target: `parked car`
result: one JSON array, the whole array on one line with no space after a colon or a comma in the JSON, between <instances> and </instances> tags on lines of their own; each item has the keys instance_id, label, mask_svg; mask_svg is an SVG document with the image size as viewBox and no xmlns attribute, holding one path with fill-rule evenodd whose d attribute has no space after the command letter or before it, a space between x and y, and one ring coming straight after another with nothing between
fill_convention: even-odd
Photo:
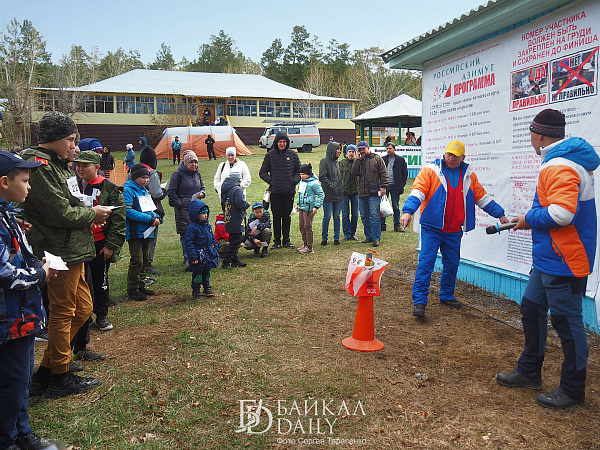
<instances>
[{"instance_id":1,"label":"parked car","mask_svg":"<svg viewBox=\"0 0 600 450\"><path fill-rule=\"evenodd\" d=\"M266 128L259 140L259 146L262 148L271 148L276 134L280 131L285 131L290 141L290 148L295 149L299 152L312 152L313 147L318 147L320 144L320 136L318 127L314 124L298 123L280 123Z\"/></svg>"}]
</instances>

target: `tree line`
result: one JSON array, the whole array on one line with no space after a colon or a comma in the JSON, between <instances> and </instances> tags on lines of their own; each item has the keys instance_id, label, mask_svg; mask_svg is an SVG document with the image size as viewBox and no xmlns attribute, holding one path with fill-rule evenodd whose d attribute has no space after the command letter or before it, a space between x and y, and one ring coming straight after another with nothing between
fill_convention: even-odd
<instances>
[{"instance_id":1,"label":"tree line","mask_svg":"<svg viewBox=\"0 0 600 450\"><path fill-rule=\"evenodd\" d=\"M29 20L18 21L14 18L0 34L0 98L7 99L2 109L5 116L4 133L8 142L21 147L28 142L33 100L32 87L55 87L61 110L68 113L75 111L68 89L107 79L138 68L223 73L243 73L260 74L273 80L317 95L357 99L357 115L401 94L406 94L421 99L421 73L388 69L379 56L385 50L375 47L351 51L349 44L332 39L324 45L303 26L293 26L288 43L276 38L262 54L260 61L253 61L239 50L234 40L221 29L217 35L211 35L208 42L200 45L195 58L189 61L186 57L176 63L169 45L163 42L157 52L154 61L145 64L137 50L119 48L102 54L97 46L85 50L82 46L74 45L62 56L57 64L53 63L44 39Z\"/></svg>"}]
</instances>

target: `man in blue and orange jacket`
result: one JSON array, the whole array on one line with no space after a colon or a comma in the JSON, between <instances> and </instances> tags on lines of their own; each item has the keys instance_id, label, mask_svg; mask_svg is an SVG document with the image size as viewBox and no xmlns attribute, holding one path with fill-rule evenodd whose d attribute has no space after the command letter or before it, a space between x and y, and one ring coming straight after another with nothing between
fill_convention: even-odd
<instances>
[{"instance_id":1,"label":"man in blue and orange jacket","mask_svg":"<svg viewBox=\"0 0 600 450\"><path fill-rule=\"evenodd\" d=\"M545 109L534 118L530 126L531 141L536 153L543 157L532 207L526 214L514 219L516 229L531 229L533 266L520 308L526 344L514 372L497 373L497 382L503 386L542 389L541 371L544 359L547 334L547 314L550 309L551 323L560 338L564 355L559 388L537 396L537 403L545 407L558 409L584 404L587 361L589 353L582 312L582 301L586 291L587 278L594 265L597 236L597 224L593 172L600 164L600 158L594 148L583 139L574 137L565 139L565 116L558 110Z\"/></svg>"},{"instance_id":2,"label":"man in blue and orange jacket","mask_svg":"<svg viewBox=\"0 0 600 450\"><path fill-rule=\"evenodd\" d=\"M490 215L499 219L501 223L508 223L503 208L488 195L470 166L464 162L465 156L465 145L460 141L451 141L447 146L444 157L436 160L422 169L416 178L410 195L402 208L403 214L400 220L401 227L406 228L410 223L411 217L420 206L421 250L412 293L414 307L413 316L423 317L427 303L431 276L434 268L438 250L442 253L443 272L441 276L439 296L441 304L457 309L463 306L454 296L456 276L460 259L460 246L463 233L473 230L475 226L475 204Z\"/></svg>"}]
</instances>

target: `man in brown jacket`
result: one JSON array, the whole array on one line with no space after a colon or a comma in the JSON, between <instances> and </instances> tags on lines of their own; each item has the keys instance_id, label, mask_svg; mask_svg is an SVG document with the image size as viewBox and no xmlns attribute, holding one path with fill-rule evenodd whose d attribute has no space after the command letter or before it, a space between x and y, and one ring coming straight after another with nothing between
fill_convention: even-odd
<instances>
[{"instance_id":1,"label":"man in brown jacket","mask_svg":"<svg viewBox=\"0 0 600 450\"><path fill-rule=\"evenodd\" d=\"M352 165L351 174L359 177L359 208L364 230L365 238L362 243L372 243L373 247L378 247L381 239L380 202L381 197L386 195L386 188L388 184L387 168L383 160L379 155L370 152L368 144L364 141L360 141L357 145L359 156Z\"/></svg>"}]
</instances>

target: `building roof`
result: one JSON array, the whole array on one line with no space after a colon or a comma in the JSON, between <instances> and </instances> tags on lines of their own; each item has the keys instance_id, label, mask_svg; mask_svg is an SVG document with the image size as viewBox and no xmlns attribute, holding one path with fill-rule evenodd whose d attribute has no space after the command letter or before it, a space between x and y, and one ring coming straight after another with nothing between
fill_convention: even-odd
<instances>
[{"instance_id":1,"label":"building roof","mask_svg":"<svg viewBox=\"0 0 600 450\"><path fill-rule=\"evenodd\" d=\"M422 102L405 94L401 95L370 110L352 119L354 123L367 122L373 126L379 126L398 127L401 120L403 127L416 127L421 126L422 108Z\"/></svg>"},{"instance_id":2,"label":"building roof","mask_svg":"<svg viewBox=\"0 0 600 450\"><path fill-rule=\"evenodd\" d=\"M126 73L111 78L87 85L70 89L79 92L127 94L172 95L191 97L218 98L262 98L321 101L358 101L353 99L319 96L273 81L261 75L247 74L212 73L157 70L135 69Z\"/></svg>"},{"instance_id":3,"label":"building roof","mask_svg":"<svg viewBox=\"0 0 600 450\"><path fill-rule=\"evenodd\" d=\"M567 4L578 0L492 0L460 16L401 45L382 54L383 60L389 64L391 68L402 69L422 70L425 62L464 47L472 45L492 37L522 26Z\"/></svg>"}]
</instances>

